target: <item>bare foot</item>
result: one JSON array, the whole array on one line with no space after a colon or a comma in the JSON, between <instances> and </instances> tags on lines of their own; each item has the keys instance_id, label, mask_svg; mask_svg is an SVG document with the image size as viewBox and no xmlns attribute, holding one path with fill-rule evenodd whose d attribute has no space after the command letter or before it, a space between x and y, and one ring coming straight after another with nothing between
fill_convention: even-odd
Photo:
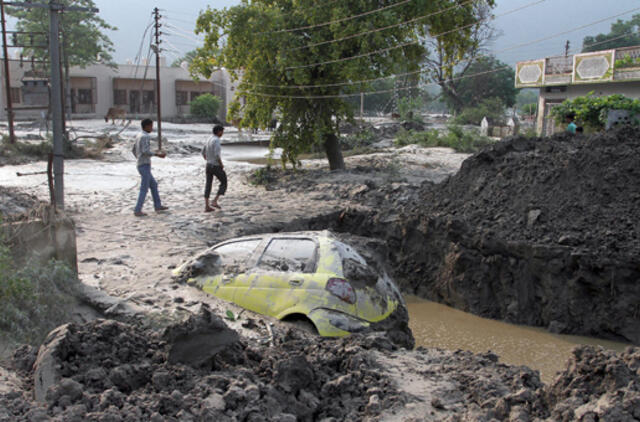
<instances>
[{"instance_id":1,"label":"bare foot","mask_svg":"<svg viewBox=\"0 0 640 422\"><path fill-rule=\"evenodd\" d=\"M216 203L211 205L216 208L221 209L221 207Z\"/></svg>"},{"instance_id":2,"label":"bare foot","mask_svg":"<svg viewBox=\"0 0 640 422\"><path fill-rule=\"evenodd\" d=\"M208 207L206 207L205 210L205 212L210 212L214 211L214 208Z\"/></svg>"}]
</instances>

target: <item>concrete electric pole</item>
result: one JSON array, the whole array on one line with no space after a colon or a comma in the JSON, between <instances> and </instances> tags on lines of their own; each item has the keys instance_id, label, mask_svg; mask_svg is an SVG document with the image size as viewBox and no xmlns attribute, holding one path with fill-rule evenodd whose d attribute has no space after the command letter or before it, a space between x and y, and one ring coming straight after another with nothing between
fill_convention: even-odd
<instances>
[{"instance_id":1,"label":"concrete electric pole","mask_svg":"<svg viewBox=\"0 0 640 422\"><path fill-rule=\"evenodd\" d=\"M161 27L160 20L161 17L159 13L159 9L154 7L155 35L155 49L154 47L156 58L156 82L157 104L157 127L158 145L158 149L161 150L162 148L162 128L161 105L160 71L160 42L161 44L159 27Z\"/></svg>"}]
</instances>

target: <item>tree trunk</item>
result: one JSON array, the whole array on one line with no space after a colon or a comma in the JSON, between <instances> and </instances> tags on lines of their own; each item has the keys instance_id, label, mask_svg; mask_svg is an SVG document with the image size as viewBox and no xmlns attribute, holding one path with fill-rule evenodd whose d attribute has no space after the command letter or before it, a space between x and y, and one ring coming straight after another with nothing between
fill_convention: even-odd
<instances>
[{"instance_id":1,"label":"tree trunk","mask_svg":"<svg viewBox=\"0 0 640 422\"><path fill-rule=\"evenodd\" d=\"M329 162L330 170L340 170L345 168L344 160L343 157L338 138L335 133L330 133L325 135L325 140L324 145L326 154Z\"/></svg>"}]
</instances>

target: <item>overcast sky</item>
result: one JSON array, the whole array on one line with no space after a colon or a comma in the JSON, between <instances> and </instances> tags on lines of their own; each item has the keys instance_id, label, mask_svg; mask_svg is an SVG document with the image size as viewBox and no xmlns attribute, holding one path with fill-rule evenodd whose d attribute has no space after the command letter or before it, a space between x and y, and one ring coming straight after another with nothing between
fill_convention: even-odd
<instances>
[{"instance_id":1,"label":"overcast sky","mask_svg":"<svg viewBox=\"0 0 640 422\"><path fill-rule=\"evenodd\" d=\"M510 64L520 61L544 57L563 53L566 41L570 40L572 49L579 52L584 36L609 31L611 23L618 19L628 19L635 13L640 13L640 0L497 0L495 27L503 34L494 42L493 50L500 59ZM169 62L195 47L197 43L193 30L198 13L209 5L219 8L239 4L239 0L179 0L159 0L155 1L139 0L94 0L100 11L102 18L119 29L109 34L116 50L114 57L119 64L136 58L143 32L151 17L151 12L154 7L159 7L167 24L163 31L163 38L168 41L164 46L171 50L166 53ZM599 21L607 19L600 23L543 41L532 42ZM538 3L524 9L500 16L509 12L533 3ZM625 12L629 12L617 18L605 19ZM519 46L526 43L533 43L526 46Z\"/></svg>"}]
</instances>

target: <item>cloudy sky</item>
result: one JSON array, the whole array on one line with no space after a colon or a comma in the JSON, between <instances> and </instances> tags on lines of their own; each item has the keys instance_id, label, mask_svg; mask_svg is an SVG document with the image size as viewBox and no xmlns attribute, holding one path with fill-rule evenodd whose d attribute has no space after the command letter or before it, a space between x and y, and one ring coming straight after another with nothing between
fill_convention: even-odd
<instances>
[{"instance_id":1,"label":"cloudy sky","mask_svg":"<svg viewBox=\"0 0 640 422\"><path fill-rule=\"evenodd\" d=\"M618 19L628 19L635 13L640 13L640 0L497 0L495 26L502 35L494 42L493 50L500 59L511 64L521 60L533 59L563 53L566 40L570 41L572 49L579 51L584 36L608 31L612 22ZM155 1L139 0L94 0L104 20L119 28L109 35L116 46L115 58L117 62L123 63L136 57L144 30L151 18L151 12L154 7L161 8L166 24L164 29L169 62L188 51L197 45L197 37L192 33L198 13L209 5L214 5L218 8L239 4L239 0L217 0L213 2L209 0L159 0ZM554 36L544 41L538 40Z\"/></svg>"}]
</instances>

